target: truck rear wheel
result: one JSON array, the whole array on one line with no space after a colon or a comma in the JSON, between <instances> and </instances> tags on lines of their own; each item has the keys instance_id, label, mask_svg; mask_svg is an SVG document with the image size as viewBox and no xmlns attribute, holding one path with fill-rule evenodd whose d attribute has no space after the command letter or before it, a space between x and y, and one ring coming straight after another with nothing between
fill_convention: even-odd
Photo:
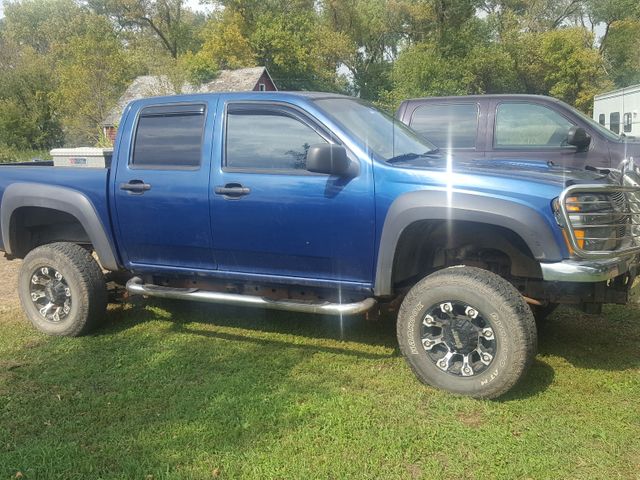
<instances>
[{"instance_id":1,"label":"truck rear wheel","mask_svg":"<svg viewBox=\"0 0 640 480\"><path fill-rule=\"evenodd\" d=\"M507 392L523 377L535 357L537 349L537 338L535 321L531 310L519 292L508 282L494 273L474 267L450 267L428 276L413 287L404 299L398 315L397 332L400 349L415 374L422 382L453 393L480 398L495 398Z\"/></svg>"},{"instance_id":2,"label":"truck rear wheel","mask_svg":"<svg viewBox=\"0 0 640 480\"><path fill-rule=\"evenodd\" d=\"M103 317L106 309L107 297L104 277L98 264L87 250L75 244L69 243L53 243L36 248L26 256L20 270L18 290L21 303L28 318L37 329L49 335L66 336L78 336L88 333Z\"/></svg>"}]
</instances>

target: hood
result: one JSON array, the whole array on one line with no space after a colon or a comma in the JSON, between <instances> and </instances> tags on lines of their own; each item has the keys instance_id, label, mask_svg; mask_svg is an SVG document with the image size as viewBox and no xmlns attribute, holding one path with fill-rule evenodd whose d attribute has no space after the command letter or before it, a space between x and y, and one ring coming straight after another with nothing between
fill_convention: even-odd
<instances>
[{"instance_id":1,"label":"hood","mask_svg":"<svg viewBox=\"0 0 640 480\"><path fill-rule=\"evenodd\" d=\"M622 142L616 143L610 143L610 150L612 158L612 165L615 169L620 160L627 159L631 157L635 158L636 164L640 164L640 138L636 137L624 137Z\"/></svg>"},{"instance_id":2,"label":"hood","mask_svg":"<svg viewBox=\"0 0 640 480\"><path fill-rule=\"evenodd\" d=\"M556 165L551 162L546 163L538 160L502 159L482 159L466 161L454 161L452 169L457 173L478 174L533 181L557 185L563 188L572 184L587 183L613 183L608 170L587 168L580 169ZM446 169L446 158L442 156L435 156L431 157L423 157L395 164L407 168L438 170Z\"/></svg>"}]
</instances>

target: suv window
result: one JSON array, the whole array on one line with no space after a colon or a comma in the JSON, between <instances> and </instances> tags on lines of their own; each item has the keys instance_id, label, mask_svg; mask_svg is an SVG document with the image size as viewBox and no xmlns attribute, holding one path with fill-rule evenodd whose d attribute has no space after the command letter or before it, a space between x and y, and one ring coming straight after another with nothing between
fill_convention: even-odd
<instances>
[{"instance_id":1,"label":"suv window","mask_svg":"<svg viewBox=\"0 0 640 480\"><path fill-rule=\"evenodd\" d=\"M606 118L605 114L599 114L599 118L598 120L599 124L604 126L606 123Z\"/></svg>"},{"instance_id":2,"label":"suv window","mask_svg":"<svg viewBox=\"0 0 640 480\"><path fill-rule=\"evenodd\" d=\"M522 103L502 103L498 105L496 115L494 139L494 146L498 148L519 148L536 147L557 148L567 146L566 142L569 129L574 125L564 117L550 108L543 106L524 102Z\"/></svg>"},{"instance_id":3,"label":"suv window","mask_svg":"<svg viewBox=\"0 0 640 480\"><path fill-rule=\"evenodd\" d=\"M411 128L418 132L437 146L443 148L475 148L478 123L478 105L473 103L466 104L428 104L419 107L413 112L410 123Z\"/></svg>"},{"instance_id":4,"label":"suv window","mask_svg":"<svg viewBox=\"0 0 640 480\"><path fill-rule=\"evenodd\" d=\"M244 105L230 105L227 110L226 127L226 153L225 166L231 168L258 170L287 170L306 171L306 157L309 147L315 144L328 143L325 139L295 112L287 108L256 106Z\"/></svg>"},{"instance_id":5,"label":"suv window","mask_svg":"<svg viewBox=\"0 0 640 480\"><path fill-rule=\"evenodd\" d=\"M611 113L609 118L610 120L610 130L616 133L620 133L620 113L618 112L613 112L615 113Z\"/></svg>"},{"instance_id":6,"label":"suv window","mask_svg":"<svg viewBox=\"0 0 640 480\"><path fill-rule=\"evenodd\" d=\"M205 105L178 105L176 106L158 106L148 107L142 110L137 124L131 165L138 167L165 167L170 168L193 167L199 166L201 161L202 139L205 116Z\"/></svg>"}]
</instances>

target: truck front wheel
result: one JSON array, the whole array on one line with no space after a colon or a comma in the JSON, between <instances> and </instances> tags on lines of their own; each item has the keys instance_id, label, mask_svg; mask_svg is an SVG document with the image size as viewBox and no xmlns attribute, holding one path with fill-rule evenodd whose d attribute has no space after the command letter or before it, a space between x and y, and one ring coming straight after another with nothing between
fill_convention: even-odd
<instances>
[{"instance_id":1,"label":"truck front wheel","mask_svg":"<svg viewBox=\"0 0 640 480\"><path fill-rule=\"evenodd\" d=\"M88 251L80 246L70 243L54 243L41 246L31 251L25 258L20 271L18 291L22 306L28 318L37 329L49 335L66 336L78 336L88 333L103 317L106 309L107 295L104 278L100 267Z\"/></svg>"},{"instance_id":2,"label":"truck front wheel","mask_svg":"<svg viewBox=\"0 0 640 480\"><path fill-rule=\"evenodd\" d=\"M480 398L495 398L507 392L523 377L535 357L537 349L536 325L532 312L519 292L508 282L494 273L474 267L451 267L430 275L415 285L405 297L398 315L397 332L400 349L411 368L422 382L453 393Z\"/></svg>"}]
</instances>

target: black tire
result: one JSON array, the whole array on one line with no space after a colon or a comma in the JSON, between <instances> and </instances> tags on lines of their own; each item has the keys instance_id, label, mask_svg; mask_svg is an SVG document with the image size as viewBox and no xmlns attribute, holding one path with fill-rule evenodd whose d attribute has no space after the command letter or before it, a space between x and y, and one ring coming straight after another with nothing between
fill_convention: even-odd
<instances>
[{"instance_id":1,"label":"black tire","mask_svg":"<svg viewBox=\"0 0 640 480\"><path fill-rule=\"evenodd\" d=\"M536 325L531 310L519 292L508 282L494 273L474 267L451 267L430 275L415 285L404 299L398 315L397 332L400 349L415 374L422 382L453 393L478 398L496 398L510 390L525 374L537 352L537 340ZM469 314L477 316L459 315L465 304ZM477 350L471 351L475 341ZM439 321L442 326L435 326ZM451 313L445 313L452 308Z\"/></svg>"},{"instance_id":2,"label":"black tire","mask_svg":"<svg viewBox=\"0 0 640 480\"><path fill-rule=\"evenodd\" d=\"M98 264L87 250L80 246L70 243L53 243L36 248L25 257L19 274L18 291L22 306L28 318L35 328L49 335L64 336L80 336L88 333L104 318L107 302L107 293L103 274ZM52 311L57 312L58 320L47 317L55 314ZM54 305L45 312L41 313L49 304ZM57 280L52 272L60 275L61 280ZM31 295L41 296L36 302ZM62 309L66 307L68 311Z\"/></svg>"},{"instance_id":3,"label":"black tire","mask_svg":"<svg viewBox=\"0 0 640 480\"><path fill-rule=\"evenodd\" d=\"M544 324L547 320L550 315L558 308L559 304L555 303L550 303L544 306L538 305L530 305L532 311L535 319L536 323L540 324Z\"/></svg>"}]
</instances>

